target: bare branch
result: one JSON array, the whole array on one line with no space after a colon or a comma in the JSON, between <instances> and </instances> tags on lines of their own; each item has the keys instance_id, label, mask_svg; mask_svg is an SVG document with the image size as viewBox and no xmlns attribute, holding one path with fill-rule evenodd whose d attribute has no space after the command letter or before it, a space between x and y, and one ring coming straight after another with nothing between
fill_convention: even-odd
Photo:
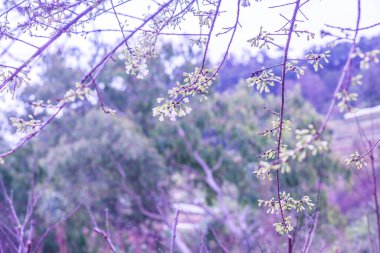
<instances>
[{"instance_id":1,"label":"bare branch","mask_svg":"<svg viewBox=\"0 0 380 253\"><path fill-rule=\"evenodd\" d=\"M288 60L288 53L295 23L297 14L300 4L300 0L297 0L294 10L292 19L291 20L289 29L289 33L285 47L284 54L283 64L282 68L281 89L281 104L280 115L278 136L277 145L277 162L280 162L281 149L282 139L283 126L285 103L285 92L286 70L286 64ZM278 204L279 202L280 212L281 216L283 225L285 226L285 219L283 207L282 205L280 191L281 193L280 182L280 177L279 170L277 170L276 173L277 198ZM288 252L291 253L292 251L291 243L291 239L289 236L288 244L289 248Z\"/></svg>"},{"instance_id":2,"label":"bare branch","mask_svg":"<svg viewBox=\"0 0 380 253\"><path fill-rule=\"evenodd\" d=\"M52 36L48 42L47 42L42 46L27 60L13 72L10 76L6 78L2 84L0 84L0 91L2 91L21 71L31 63L34 59L38 57L54 42L73 25L77 23L81 18L93 10L102 0L98 0L95 4L91 5L71 21L56 32L54 36Z\"/></svg>"},{"instance_id":3,"label":"bare branch","mask_svg":"<svg viewBox=\"0 0 380 253\"><path fill-rule=\"evenodd\" d=\"M223 253L228 253L229 251L227 249L220 240L215 231L213 228L210 228L211 231L219 247L222 249Z\"/></svg>"},{"instance_id":4,"label":"bare branch","mask_svg":"<svg viewBox=\"0 0 380 253\"><path fill-rule=\"evenodd\" d=\"M39 252L39 248L41 247L43 242L47 237L53 229L60 225L64 223L68 220L80 210L81 206L79 205L78 205L66 216L59 220L53 224L49 225L48 227L38 241L35 247L34 248L33 253L35 253Z\"/></svg>"},{"instance_id":5,"label":"bare branch","mask_svg":"<svg viewBox=\"0 0 380 253\"><path fill-rule=\"evenodd\" d=\"M177 228L179 213L180 213L179 209L176 209L175 213L174 220L171 231L171 236L170 249L170 253L174 253L174 246L177 234Z\"/></svg>"},{"instance_id":6,"label":"bare branch","mask_svg":"<svg viewBox=\"0 0 380 253\"><path fill-rule=\"evenodd\" d=\"M380 26L380 22L378 23L376 23L368 26L357 28L347 28L338 26L328 25L330 24L325 24L325 26L333 29L337 29L342 31L346 31L353 32L365 30L373 28L377 26Z\"/></svg>"},{"instance_id":7,"label":"bare branch","mask_svg":"<svg viewBox=\"0 0 380 253\"><path fill-rule=\"evenodd\" d=\"M379 250L380 253L380 210L378 196L377 183L377 173L375 167L375 159L373 149L371 149L370 154L370 160L372 175L373 185L373 196L375 204L375 209L377 224L377 230ZM370 147L371 146L371 142L369 142Z\"/></svg>"},{"instance_id":8,"label":"bare branch","mask_svg":"<svg viewBox=\"0 0 380 253\"><path fill-rule=\"evenodd\" d=\"M108 211L106 208L106 221L105 221L107 225L105 226L107 227L106 230L99 228L96 222L96 220L91 211L89 208L88 206L87 209L93 225L93 231L103 237L111 251L114 253L118 253L117 252L116 248L112 241L111 236L109 233L108 222Z\"/></svg>"}]
</instances>

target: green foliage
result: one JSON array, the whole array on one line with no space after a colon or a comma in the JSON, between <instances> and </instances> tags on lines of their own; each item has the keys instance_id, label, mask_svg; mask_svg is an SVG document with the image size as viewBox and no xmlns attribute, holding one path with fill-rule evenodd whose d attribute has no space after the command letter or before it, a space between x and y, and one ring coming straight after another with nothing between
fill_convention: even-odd
<instances>
[{"instance_id":1,"label":"green foliage","mask_svg":"<svg viewBox=\"0 0 380 253\"><path fill-rule=\"evenodd\" d=\"M40 165L46 173L46 178L43 183L44 196L39 205L39 213L50 223L63 216L66 211L78 205L90 206L94 211L94 215L100 220L104 219L104 207L110 208L110 223L115 224L117 230L123 223L118 225L120 219L127 220L129 224L137 226L150 226L145 224L146 218L142 215L139 205L148 210L155 213L157 207L156 203L158 188L163 189L167 186L167 178L161 178L167 173L161 156L157 153L151 140L146 138L139 127L129 119L106 115L100 111L92 110L81 117L77 115L62 118L60 124L49 130L53 132L58 131L67 124L71 124L72 128L69 132L60 134L58 143L47 148L47 152L39 160ZM80 230L74 229L67 232L70 236L71 250L88 248L93 244L84 231L84 227L91 227L91 224L87 218L74 218L76 223L80 223Z\"/></svg>"},{"instance_id":2,"label":"green foliage","mask_svg":"<svg viewBox=\"0 0 380 253\"><path fill-rule=\"evenodd\" d=\"M17 117L9 118L18 133L26 133L26 138L33 137L48 124L53 117L42 123L43 116L52 115L50 109L56 109L57 114L67 104L73 111L59 115L61 121L53 126L51 132L34 143L41 149L36 149L34 166L43 171L38 187L44 188L45 196L38 208L39 219L48 223L62 215L67 207L83 205L95 210L95 217L99 218L103 206L109 207L114 216L111 220L116 230L121 231L125 227L120 221L129 220L141 231L159 231L166 235L167 218L174 203L195 199L213 214L208 218L214 222L232 217L223 224L239 242L245 233L250 234L254 229L246 230L246 224L256 211L256 201L263 187L252 182L252 171L260 178L270 178L274 172L277 177L277 196L268 200L259 200L259 205L268 208L268 213L281 215L281 223L274 223L275 230L281 235L288 234L294 230L295 212L307 217L307 210L315 206L307 195L298 200L285 191L280 192L280 184L289 190L302 186L304 190L315 189L307 183L315 183L317 174L321 182L322 174L316 159L322 159L328 149L327 144L311 123L316 119L302 99L291 97L285 101L286 74L292 71L298 79L305 74L305 67L298 63L304 61L310 63L316 72L323 68L322 62L329 64L330 50L317 54L312 51L302 59L291 59L288 54L292 34L309 40L315 37L315 33L298 29L297 11L307 18L301 10L300 1L296 1L293 18L274 34L260 28L258 35L248 40L251 46L270 49L271 44L285 51L282 62L255 72L247 79L248 85L263 93L270 93L278 82L282 84L281 104L278 97L269 95L264 99L245 90L216 95L201 106L195 103L198 113L192 113L187 122L179 122L166 125L148 120L146 112L151 113L152 100L176 71L156 66L161 64L156 49L158 35L166 28L181 29L181 24L187 14L199 19L199 29L211 29L207 38L190 39L190 45L209 45L215 21L222 12L218 13L221 1L197 1L181 0L168 2L152 16L132 17L143 22L126 37L124 28L130 25L126 18L122 23L111 1L112 7L124 40L115 47L86 75L86 79L71 88L72 80L66 82L61 78L53 77L63 82L62 97L58 97L54 88L48 99L39 96L27 89L29 95L34 116L30 114L28 120ZM99 1L84 1L85 11L70 23L69 17L75 15L80 2L72 6L68 1L61 4L33 1L23 6L24 1L14 8L21 16L36 17L23 24L18 22L16 28L34 38L39 29L56 36L13 73L6 66L0 70L0 80L13 93L29 80L26 67L56 39L62 35L89 34L83 28L94 22L97 16L104 12L106 4ZM167 117L172 121L191 113L190 97L199 96L201 101L207 99L212 85L227 56L228 51L218 67L206 69L207 47L200 68L192 66L190 71L184 66L183 80L168 91L168 98L158 98L153 113L161 122ZM120 74L120 61L116 60L117 71L108 69L108 76L99 77L102 82L97 87L95 79L103 67L125 43L126 49L122 52L123 70L128 76L127 80L144 79L147 84L158 83L159 89L147 92L127 87L131 84ZM350 111L359 94L349 91L350 85L360 85L364 81L361 74L348 76L343 73L348 85L335 93L341 111ZM67 229L77 233L69 233L71 251L87 251L86 231L80 228L89 222L80 216L75 225L69 223ZM358 48L354 55L350 55L346 64L352 72L353 58L358 57L360 61L360 69L368 71L370 64L379 62L377 49L363 53ZM88 110L88 104L98 102L105 113L116 112L104 106L104 102L113 103L123 117L109 117L96 110ZM118 93L127 90L148 97L146 101L140 98L126 102ZM1 36L10 37L14 35L6 11L6 21L0 23ZM355 152L346 163L354 162L359 169L365 165L364 157ZM276 42L275 35L285 35L287 42L285 49ZM239 5L235 27L226 28L226 33L233 31L228 50L239 21ZM256 108L268 105L275 108L264 113ZM7 184L18 177L7 173ZM283 74L280 78L273 70L280 66ZM251 5L249 0L238 1L244 7ZM119 237L127 238L134 232L129 231ZM257 137L258 129L267 129L258 134L269 138ZM314 168L313 172L301 172L305 168ZM265 150L256 158L251 154ZM356 31L351 49L355 48ZM242 223L242 227L234 225L235 221ZM144 217L154 216L154 222ZM90 85L94 86L96 92L90 91ZM30 168L30 161L22 165ZM155 67L161 71L150 72ZM56 250L53 244L48 250ZM28 194L22 191L23 199ZM41 119L34 118L41 113ZM308 178L300 177L306 174Z\"/></svg>"},{"instance_id":3,"label":"green foliage","mask_svg":"<svg viewBox=\"0 0 380 253\"><path fill-rule=\"evenodd\" d=\"M256 206L262 186L255 181L252 172L259 162L252 154L258 154L272 145L271 140L258 135L259 130L278 126L279 121L262 108L269 103L278 111L278 97L271 95L264 99L259 94L250 94L250 89L243 84L233 92L212 94L203 104L194 104L194 112L183 122L165 123L143 123L142 119L149 118L151 114L149 107L164 88L152 87L149 82L137 85L129 86L127 92L130 97L123 117L110 116L95 110L85 112L86 105L78 103L78 110L70 111L48 128L44 135L40 135L41 140L35 143L42 156L38 164L46 174L45 179L41 185L44 189L44 197L41 201L38 212L44 220L53 221L74 204L85 204L90 206L99 220L103 219L104 207L110 208L110 222L120 237L129 238L123 229L124 222L162 234L162 230L150 224L150 220L142 214L132 194L140 197L145 208L150 211L155 212L160 199L158 193L163 189L172 198L177 201L189 200L195 196L212 210L219 210L219 202L216 194L203 179L203 171L192 155L187 149L183 139L178 137L177 126L183 127L192 148L198 152L211 168L215 168L214 178L229 195L228 204L231 212L238 215L245 209L249 210L249 217L258 217L260 210ZM284 121L290 139L291 128L304 128L317 116L310 106L304 103L298 92L289 92L289 119ZM81 225L73 226L71 222L66 229L71 241L70 250L79 251L93 248L96 244L86 232L87 227L92 226L86 218L74 216L72 223ZM296 171L291 177L313 185L317 177L303 172L304 168L312 172L317 160L307 160L304 165L293 164L290 171L284 167L284 176ZM105 98L111 97L118 101L118 95L111 86L103 90ZM278 226L278 232L288 229L292 226L290 218L288 226ZM113 73L123 72L123 68L114 67L109 70ZM148 98L142 102L139 98L131 100L139 94ZM287 146L283 144L281 157L286 154ZM119 165L125 173L126 177L120 176ZM186 170L178 164L190 167L194 170ZM226 237L234 235L226 228ZM124 245L133 245L132 241L127 241ZM128 110L139 111L141 116ZM212 221L221 223L218 219Z\"/></svg>"},{"instance_id":4,"label":"green foliage","mask_svg":"<svg viewBox=\"0 0 380 253\"><path fill-rule=\"evenodd\" d=\"M45 158L41 161L41 165L49 168L49 175L50 180L54 180L56 187L69 190L79 184L84 186L75 195L76 201L80 202L88 200L90 204L115 195L115 191L121 191L125 182L116 179L124 176L129 180L134 184L127 184L134 191L138 189L141 193L146 192L145 197L151 198L149 191L152 183L156 181L160 174L164 172L161 159L151 146L150 141L145 138L139 129L134 123L127 119L114 118L97 111L91 111L84 116L80 121L76 122L72 133L66 135L62 135L58 144L56 147L51 147ZM141 181L141 177L147 172L150 176L145 179L150 181ZM70 175L74 181L62 180ZM114 199L114 201L122 201L122 199ZM121 194L116 198L123 198ZM90 182L97 182L95 185ZM93 154L103 154L93 156ZM101 196L98 192L102 192Z\"/></svg>"}]
</instances>

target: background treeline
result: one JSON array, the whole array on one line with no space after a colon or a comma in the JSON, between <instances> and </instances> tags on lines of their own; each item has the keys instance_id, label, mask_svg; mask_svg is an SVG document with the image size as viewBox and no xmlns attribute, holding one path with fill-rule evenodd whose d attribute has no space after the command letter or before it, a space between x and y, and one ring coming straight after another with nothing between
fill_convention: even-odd
<instances>
[{"instance_id":1,"label":"background treeline","mask_svg":"<svg viewBox=\"0 0 380 253\"><path fill-rule=\"evenodd\" d=\"M156 98L165 96L167 91L184 71L192 70L191 59L199 56L185 47L174 47L169 44L165 46L165 53L149 63L149 77L143 80L126 76L123 62L118 60L108 66L97 81L105 104L118 112L117 116L105 114L94 99L76 102L27 146L6 159L0 170L4 183L0 200L0 242L3 252L11 252L17 244L14 213L3 191L13 198L12 204L20 220L24 220L29 208L34 210L27 228L33 227L31 245L35 252L105 252L109 250L106 241L94 231L94 219L101 228L109 226L113 244L122 252L168 252L175 211L181 204L176 249L182 252L278 252L284 247L283 241L272 229L274 217L257 206L258 200L270 198L273 186L258 181L252 172L258 161L256 155L270 148L271 141L257 134L270 127L277 116L263 107L278 111L279 99L274 95L261 96L247 86L244 79L263 66L278 64L281 60L264 55L253 57L246 63L233 58L229 61L207 101L193 101L193 110L190 116L177 122L160 122L152 116L152 109L156 104ZM305 163L292 163L290 170L281 177L290 191L301 197L306 191L317 205L316 209L299 213L295 233L295 253L304 247L305 239L316 226L311 252L319 252L324 248L330 252L339 249L343 252L369 252L372 242L374 213L367 206L369 197L358 198L352 189L355 179L354 175L337 161L330 151L321 156L308 156ZM311 123L318 124L326 110L348 52L348 46L342 42L331 51L330 63L321 72L314 72L311 65L300 80L293 76L287 99L286 117L293 122L293 130L305 128ZM31 85L20 94L22 101L51 100L73 86L81 75L80 68L72 67L62 55L46 55L41 66L40 83ZM358 107L374 106L380 103L379 65L375 65L363 74L363 85L356 88L360 97ZM359 47L364 51L375 49L380 44L380 37L361 40ZM1 139L0 149L5 151L12 144ZM16 115L16 110L6 114L5 119ZM285 136L286 142L292 145L295 141ZM3 133L11 129L3 123ZM199 210L197 214L192 213L195 207ZM31 199L38 199L33 206ZM312 49L323 52L327 49ZM350 201L352 195L356 202ZM185 227L185 223L193 225Z\"/></svg>"}]
</instances>

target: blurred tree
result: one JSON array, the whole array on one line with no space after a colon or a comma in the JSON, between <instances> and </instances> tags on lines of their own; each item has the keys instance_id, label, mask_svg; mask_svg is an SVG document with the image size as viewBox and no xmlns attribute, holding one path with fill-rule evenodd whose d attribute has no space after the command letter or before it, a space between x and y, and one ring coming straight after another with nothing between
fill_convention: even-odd
<instances>
[{"instance_id":1,"label":"blurred tree","mask_svg":"<svg viewBox=\"0 0 380 253\"><path fill-rule=\"evenodd\" d=\"M251 155L261 153L271 146L270 140L259 136L259 132L269 127L277 116L266 110L278 111L279 105L275 96L270 95L265 98L253 94L241 84L234 90L213 94L202 106L194 104L195 109L186 123L177 122L169 125L148 119L152 111L141 103L153 104L154 98L164 92L168 76L164 74L155 81L155 86L150 85L151 81L141 81L131 78L123 78L119 73L124 70L112 66L105 70L105 74L120 80L118 85L109 84L116 80L102 80L106 85L100 88L105 101L118 103L118 116L107 115L99 110L89 109L89 102L75 102L73 109L63 114L59 120L53 122L47 131L33 142L37 163L41 176L37 189L43 191L37 214L41 231L77 206L87 206L101 226L105 224L105 208L109 210L109 222L112 227L112 239L119 249L135 252L146 247L152 251L165 247L170 229L167 225L176 204L193 204L205 209L204 219L189 232L179 231L181 242L191 251L197 250L202 233L207 244L216 251L220 248L216 238L228 244L229 252L255 252L262 246L276 251L282 246L267 243L278 239L276 235L267 231L273 225L270 219L256 208L260 196L270 195L273 186L257 182L252 172L258 161L257 157ZM46 251L66 248L70 252L87 252L106 247L103 241L91 232L92 223L86 212L82 210L56 229L46 239L42 248ZM318 157L309 157L301 167L298 163L291 164L291 172L282 178L292 189L301 195L306 190L316 197L319 178L323 176L327 186L337 167L325 156L323 165ZM320 117L303 99L296 85L294 91L289 94L289 116L294 123L294 128L304 128ZM60 74L67 73L73 77L59 58L52 56L47 62L49 67L45 71L57 70L49 78L65 79L69 84L71 79ZM7 182L16 181L19 185L8 185L13 189L28 188L17 178L30 176L30 165L28 171L10 170L13 174L5 178ZM45 88L35 86L24 93L37 94ZM263 236L264 230L268 239L259 244L253 242ZM320 173L319 169L329 163L328 172ZM152 68L163 66L162 62L152 62ZM300 219L300 228L311 221ZM290 135L286 135L287 142L295 144ZM17 205L23 206L22 198L17 197ZM273 108L264 109L269 100ZM31 156L18 153L24 160ZM321 241L330 239L318 234ZM320 206L329 205L327 201L321 201ZM148 109L136 113L141 106ZM320 220L328 219L325 215L321 215ZM14 166L7 161L7 166ZM119 89L126 86L126 90Z\"/></svg>"},{"instance_id":2,"label":"blurred tree","mask_svg":"<svg viewBox=\"0 0 380 253\"><path fill-rule=\"evenodd\" d=\"M281 29L269 31L261 27L258 33L246 41L254 48L278 48L282 57L278 59L261 54L262 59L251 59L249 64L260 65L258 69L247 66L239 77L227 76L226 80L247 79L248 86L266 94L262 100L241 89L215 95L210 89L219 74L226 66L237 72L243 65L229 66L227 60L236 32L241 25L241 9L259 1L239 0L225 10L221 0L199 1L192 0L144 1L136 13L128 13L136 1L96 1L6 1L1 4L0 39L8 40L0 55L0 93L10 97L26 90L21 97L26 113L9 118L17 133L23 135L15 146L0 154L0 161L13 154L49 126L51 130L33 144L33 156L42 174L37 188L46 189L46 195L36 209L35 188L36 164L29 190L20 192L19 200L27 202L22 223L7 188L11 185L18 187L27 180L21 170L6 174L6 183L1 185L3 198L11 215L11 230L7 224L1 234L14 236L5 247L27 253L37 239L33 234L35 209L39 212L38 218L49 224L61 217L67 207L77 210L84 205L88 215L80 214L76 224L45 226L47 230L54 229L55 244L44 245L44 250L75 251L96 251L99 245L93 235L98 235L113 253L119 248L137 251L160 249L166 251L164 240L171 236L170 253L175 245L184 252L204 250L207 239L224 249L213 229L202 230L199 246L195 241L199 235L191 232L183 238L176 232L179 210L172 223L169 216L176 203L199 198L208 218L222 230L222 237L231 244L231 251L257 251L260 246L250 243L260 236L269 235L269 242L280 241L274 234L261 232L272 225L278 234L287 236L284 244L265 243L265 248L280 252L286 246L289 253L299 249L306 253L310 248L319 218L319 208L308 214L306 210L316 206L304 190L324 199L317 206L329 204L319 182L323 179L328 183L337 167L327 154L328 146L324 139L327 124L336 110L352 112L355 105L373 105L373 101L357 103L358 95L371 93L369 97L376 101L376 90L357 88L362 81L361 73L378 60L379 50L363 51L359 49L359 32L379 25L361 26L361 0L357 0L357 16L355 28L327 26L332 31L326 33L336 41L344 40L350 42L336 47L332 71L318 77L309 73L310 81L322 86L312 90L324 96L316 99L307 92L300 92L296 80L305 74L306 67L319 72L329 61L331 50L311 52L293 60L291 41L296 36L310 41L316 34L301 26L309 20L303 11L310 1L296 1L268 7L279 10L285 21ZM162 36L189 36L190 45L199 47L197 60L185 59L195 52L189 49L178 74L173 47L160 45ZM35 78L36 62L42 58L47 65L45 82L61 83L60 88L37 89L25 86L30 80L41 81ZM219 36L226 38L222 58L213 67L208 61L212 40ZM161 121L176 119L190 114L193 107L204 114L194 114L187 123L170 126L156 124L149 116L154 102L153 114ZM363 154L355 153L346 160L361 169L368 154L373 165L373 151L380 139ZM314 103L327 102L317 108L327 112L323 121L318 120L315 112L301 97L302 93ZM87 54L67 46L73 37L86 42L89 47ZM275 178L273 186L263 183L253 185L249 172L253 171L260 178ZM109 226L123 232L125 220L131 221L133 229L112 239ZM16 43L31 48L33 52L19 60L14 55L17 51ZM278 218L275 223L256 211L256 201ZM119 41L106 44L98 34L119 33ZM185 20L192 24L195 19L199 23L191 33L179 33ZM378 245L380 250L380 216L376 187L374 193L378 228ZM105 114L119 113L119 118L112 118L88 108L96 102ZM233 14L228 26L220 29L220 18L227 13ZM116 29L102 28L103 17L114 19ZM201 107L193 102L193 97L200 97L201 101L212 98ZM58 55L43 58L49 48L54 48ZM321 169L327 162L332 172L326 175ZM31 167L28 153L22 167ZM77 229L86 225L92 227L92 232ZM71 63L76 69L65 68L64 60ZM258 218L264 221L257 228L253 219ZM154 99L166 87L167 95ZM264 105L272 107L262 111L256 108ZM364 80L370 83L377 71ZM262 139L256 138L256 130L261 130ZM220 91L233 85L222 83ZM331 207L323 219L335 212ZM292 11L282 15L282 10L289 7ZM373 177L376 186L376 171L372 165ZM157 236L151 234L157 231L165 231ZM121 72L125 72L129 78L122 78ZM55 74L59 68L63 77ZM305 242L303 246L299 242L301 237ZM168 81L176 84L169 88ZM125 90L131 95L122 96Z\"/></svg>"}]
</instances>

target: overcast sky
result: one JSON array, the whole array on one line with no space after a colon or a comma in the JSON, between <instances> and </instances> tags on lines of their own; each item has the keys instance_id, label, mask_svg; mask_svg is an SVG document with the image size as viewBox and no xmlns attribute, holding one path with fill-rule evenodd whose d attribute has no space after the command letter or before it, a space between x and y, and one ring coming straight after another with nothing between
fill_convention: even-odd
<instances>
[{"instance_id":1,"label":"overcast sky","mask_svg":"<svg viewBox=\"0 0 380 253\"><path fill-rule=\"evenodd\" d=\"M327 41L321 39L319 35L321 30L326 28L325 24L337 26L354 28L356 23L357 11L357 0L312 0L301 9L308 19L307 21L300 13L297 17L306 21L301 24L302 30L306 28L317 35L316 38L308 43L303 39L298 39L294 36L292 42L292 48L297 50L298 53L312 45L324 43ZM269 9L270 6L279 5L291 2L288 0L264 0L258 3L252 1L251 8L242 8L241 23L243 27L238 32L233 48L233 52L238 55L242 56L246 55L247 51L256 51L251 49L246 41L258 34L261 25L265 30L270 31L278 30L283 25L285 20L280 14L281 14L290 19L294 6L293 4L288 7ZM380 0L362 0L362 12L360 26L362 27L374 24L380 22ZM375 29L361 32L361 35L371 36L380 34L380 25ZM236 8L233 0L226 3L228 4L223 5L224 9L229 10L233 13ZM223 43L214 43L213 51L223 51ZM226 22L232 23L232 21L226 18L222 19ZM234 19L232 13L229 18Z\"/></svg>"},{"instance_id":2,"label":"overcast sky","mask_svg":"<svg viewBox=\"0 0 380 253\"><path fill-rule=\"evenodd\" d=\"M317 35L315 40L306 43L304 39L298 39L293 35L292 48L298 53L314 44L320 44L323 42L319 36L321 30L326 29L325 24L346 27L354 27L356 20L357 0L311 0L301 9L308 19L301 23L299 29L307 29ZM285 19L279 15L282 14L287 18L291 17L294 5L280 8L271 9L267 8L274 5L279 5L290 2L290 0L263 0L259 2L251 0L252 6L248 8L242 8L240 22L243 27L238 29L235 41L231 51L239 56L249 55L258 51L249 47L247 40L257 35L261 26L268 31L275 31L284 25ZM370 25L380 22L380 0L362 0L362 10L361 27ZM234 21L236 12L236 1L228 0L223 0L221 8L226 13L221 15L217 22L216 33L222 31L222 27L227 27L232 25ZM118 11L135 15L142 14L147 10L147 2L152 2L148 0L140 0L138 1L132 1L126 6L121 6ZM211 43L211 56L215 61L221 53L224 52L228 36L214 37ZM118 24L112 15L98 20L93 28L118 28ZM28 57L36 50L21 44L13 50L22 58ZM119 42L122 38L120 33L104 33L101 37L102 41L113 43ZM182 32L197 32L197 19L185 21ZM61 39L59 45L66 47L73 45L82 45L86 50L88 46L82 39L74 40L67 44L64 39ZM375 35L380 33L380 25L376 29L362 32L361 35ZM166 37L165 40L173 40L178 43L187 43L177 37ZM44 40L38 41L35 37L32 42L38 45L44 43ZM133 21L129 21L131 29L134 25ZM300 13L297 18L305 19ZM6 43L4 42L0 47L4 47ZM150 10L156 9L156 5ZM4 61L4 59L0 59L0 63ZM23 39L29 39L24 36Z\"/></svg>"}]
</instances>

